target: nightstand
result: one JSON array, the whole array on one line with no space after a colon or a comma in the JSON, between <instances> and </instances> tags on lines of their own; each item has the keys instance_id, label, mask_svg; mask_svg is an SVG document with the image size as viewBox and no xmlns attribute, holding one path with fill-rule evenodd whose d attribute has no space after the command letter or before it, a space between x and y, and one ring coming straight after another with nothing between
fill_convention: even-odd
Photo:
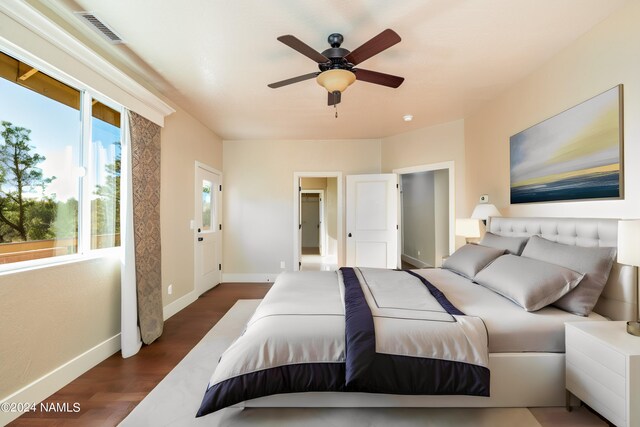
<instances>
[{"instance_id":1,"label":"nightstand","mask_svg":"<svg viewBox=\"0 0 640 427\"><path fill-rule=\"evenodd\" d=\"M640 338L626 333L626 322L615 321L584 321L565 323L566 347L566 389L587 404L616 426L640 427Z\"/></svg>"}]
</instances>

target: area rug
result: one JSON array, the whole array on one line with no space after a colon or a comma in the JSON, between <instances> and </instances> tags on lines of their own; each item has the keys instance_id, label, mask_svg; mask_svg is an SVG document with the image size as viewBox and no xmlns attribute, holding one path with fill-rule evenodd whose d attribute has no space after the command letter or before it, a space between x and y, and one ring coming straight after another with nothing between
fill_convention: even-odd
<instances>
[{"instance_id":1,"label":"area rug","mask_svg":"<svg viewBox=\"0 0 640 427\"><path fill-rule=\"evenodd\" d=\"M347 426L351 427L370 426L421 426L438 427L442 426L535 427L541 426L527 408L312 408L228 408L201 418L195 417L208 382L222 353L241 333L260 300L239 300L229 311L129 415L120 425L125 427L160 426L230 426L234 427L247 426Z\"/></svg>"}]
</instances>

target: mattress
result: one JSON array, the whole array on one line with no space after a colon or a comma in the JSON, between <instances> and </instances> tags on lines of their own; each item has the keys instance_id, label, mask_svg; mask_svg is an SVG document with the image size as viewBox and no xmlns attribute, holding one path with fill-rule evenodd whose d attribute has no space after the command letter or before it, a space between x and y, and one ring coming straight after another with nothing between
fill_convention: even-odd
<instances>
[{"instance_id":1,"label":"mattress","mask_svg":"<svg viewBox=\"0 0 640 427\"><path fill-rule=\"evenodd\" d=\"M607 320L593 311L588 317L578 316L550 306L535 312L528 312L510 300L457 274L445 269L421 269L413 271L424 277L438 287L455 306L467 315L481 317L489 333L489 353L531 352L565 352L564 322L578 321Z\"/></svg>"}]
</instances>

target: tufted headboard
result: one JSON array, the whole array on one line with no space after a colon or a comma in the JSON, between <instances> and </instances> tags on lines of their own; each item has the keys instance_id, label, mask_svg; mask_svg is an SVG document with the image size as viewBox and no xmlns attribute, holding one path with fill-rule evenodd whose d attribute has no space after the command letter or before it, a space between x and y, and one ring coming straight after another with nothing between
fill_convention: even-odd
<instances>
[{"instance_id":1,"label":"tufted headboard","mask_svg":"<svg viewBox=\"0 0 640 427\"><path fill-rule=\"evenodd\" d=\"M487 230L495 234L506 236L527 236L538 235L549 240L569 245L588 247L617 247L617 219L558 218L493 217L488 219ZM614 320L636 320L638 315L638 292L637 269L631 266L615 262L604 290L593 311Z\"/></svg>"}]
</instances>

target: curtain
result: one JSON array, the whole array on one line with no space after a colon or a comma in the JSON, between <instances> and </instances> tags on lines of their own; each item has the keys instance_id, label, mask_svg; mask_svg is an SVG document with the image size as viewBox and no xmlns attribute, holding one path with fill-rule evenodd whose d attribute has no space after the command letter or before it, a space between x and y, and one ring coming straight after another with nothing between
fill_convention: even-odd
<instances>
[{"instance_id":1,"label":"curtain","mask_svg":"<svg viewBox=\"0 0 640 427\"><path fill-rule=\"evenodd\" d=\"M123 278L123 316L122 333L132 328L132 305L137 307L137 323L141 340L146 344L150 344L162 334L163 322L161 271L160 206L160 127L134 112L128 111L128 121L130 138L127 152L130 156L130 204L126 210L127 217L125 225L131 225L123 237L125 257L126 264L122 270ZM137 350L129 355L129 347L126 353L123 345L122 356L133 355ZM125 326L125 314L129 323ZM135 288L135 296L131 290Z\"/></svg>"},{"instance_id":2,"label":"curtain","mask_svg":"<svg viewBox=\"0 0 640 427\"><path fill-rule=\"evenodd\" d=\"M120 209L121 221L121 277L121 354L125 358L135 355L140 349L142 343L138 324L135 260L135 248L133 234L132 188L130 131L129 126L129 112L125 110L123 125L123 139L121 147L121 204Z\"/></svg>"},{"instance_id":3,"label":"curtain","mask_svg":"<svg viewBox=\"0 0 640 427\"><path fill-rule=\"evenodd\" d=\"M136 280L138 315L142 341L146 344L150 344L162 334L163 326L161 271L160 205L160 126L131 111L129 115L131 142L131 158L134 233L136 265Z\"/></svg>"}]
</instances>

